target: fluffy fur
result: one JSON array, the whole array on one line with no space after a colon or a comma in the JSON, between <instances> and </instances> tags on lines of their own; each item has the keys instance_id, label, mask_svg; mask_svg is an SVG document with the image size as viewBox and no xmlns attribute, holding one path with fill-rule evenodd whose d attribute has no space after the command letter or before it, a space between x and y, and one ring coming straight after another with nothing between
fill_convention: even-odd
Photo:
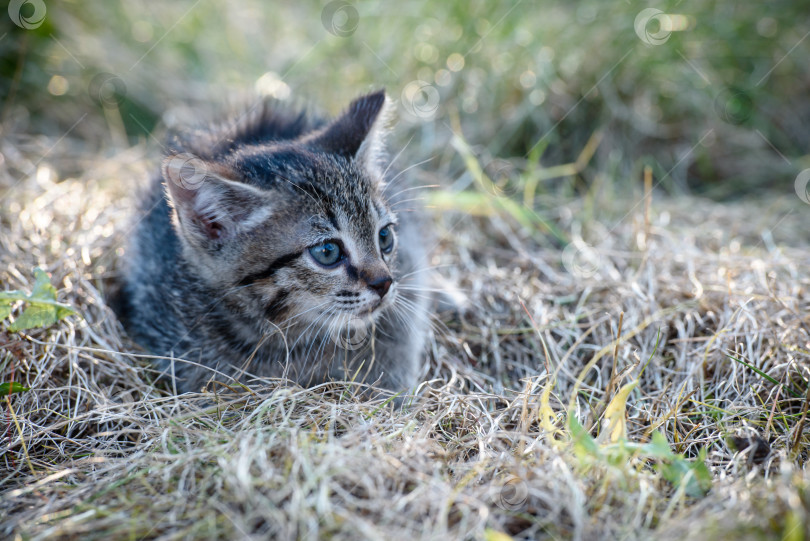
<instances>
[{"instance_id":1,"label":"fluffy fur","mask_svg":"<svg viewBox=\"0 0 810 541\"><path fill-rule=\"evenodd\" d=\"M212 380L230 383L232 377L247 384L255 377L284 377L307 386L330 380L363 381L394 391L408 390L416 384L428 318L421 269L425 266L424 241L415 213L398 204L411 194L402 195L403 186L386 183L383 150L389 104L382 91L357 98L344 113L331 122L267 105L257 113L220 127L177 135L144 202L127 256L118 310L134 340L156 355L168 358L156 361L178 391L198 391ZM330 268L318 262L309 249L333 241L346 257ZM380 231L388 225L396 240L388 255L381 248Z\"/></svg>"}]
</instances>

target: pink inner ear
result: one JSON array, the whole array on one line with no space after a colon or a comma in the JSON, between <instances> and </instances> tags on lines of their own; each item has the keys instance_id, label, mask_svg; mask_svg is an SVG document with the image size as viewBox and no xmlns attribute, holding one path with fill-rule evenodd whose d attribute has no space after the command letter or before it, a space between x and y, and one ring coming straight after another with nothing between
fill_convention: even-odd
<instances>
[{"instance_id":1,"label":"pink inner ear","mask_svg":"<svg viewBox=\"0 0 810 541\"><path fill-rule=\"evenodd\" d=\"M214 240L218 240L222 238L224 233L224 228L222 224L218 222L212 220L207 217L201 215L197 217L203 230L210 239Z\"/></svg>"},{"instance_id":2,"label":"pink inner ear","mask_svg":"<svg viewBox=\"0 0 810 541\"><path fill-rule=\"evenodd\" d=\"M168 157L164 160L163 173L174 208L180 223L186 228L186 232L210 240L224 240L256 225L267 212L264 208L269 204L261 191L231 178L239 175L220 164L208 163L192 155L184 154Z\"/></svg>"}]
</instances>

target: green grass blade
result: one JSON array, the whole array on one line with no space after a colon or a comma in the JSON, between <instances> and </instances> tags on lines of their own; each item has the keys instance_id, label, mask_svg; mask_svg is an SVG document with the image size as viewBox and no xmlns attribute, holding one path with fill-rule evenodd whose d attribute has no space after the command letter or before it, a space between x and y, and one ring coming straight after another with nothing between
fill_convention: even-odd
<instances>
[{"instance_id":1,"label":"green grass blade","mask_svg":"<svg viewBox=\"0 0 810 541\"><path fill-rule=\"evenodd\" d=\"M804 395L795 390L793 387L783 384L774 378L751 364L746 362L731 355L727 354L727 357L747 367L768 381L775 385L781 386L783 388L795 397L802 398Z\"/></svg>"}]
</instances>

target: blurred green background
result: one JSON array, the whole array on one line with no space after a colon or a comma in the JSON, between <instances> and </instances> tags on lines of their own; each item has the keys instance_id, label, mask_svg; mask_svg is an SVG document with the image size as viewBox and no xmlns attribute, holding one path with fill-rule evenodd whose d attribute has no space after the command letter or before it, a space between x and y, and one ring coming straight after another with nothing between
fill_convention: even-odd
<instances>
[{"instance_id":1,"label":"blurred green background","mask_svg":"<svg viewBox=\"0 0 810 541\"><path fill-rule=\"evenodd\" d=\"M659 190L731 198L772 189L792 195L796 173L810 166L810 3L794 1L733 2L712 0L644 3L625 1L535 1L494 3L485 1L319 2L274 3L251 0L230 3L209 1L12 0L0 26L0 98L2 102L2 139L15 143L47 135L48 147L65 136L82 154L108 156L133 144L157 145L167 127L196 124L265 95L335 114L356 95L383 86L399 101L400 119L394 150L407 145L409 163L431 159L420 167L437 173L446 186L463 190L473 185L461 154L449 144L455 129L469 143L471 151L505 196L524 198L527 181L536 192L562 190L575 195L607 176L616 184L637 190L643 165L651 165ZM12 179L26 174L8 158L3 165ZM82 175L65 163L60 175Z\"/></svg>"}]
</instances>

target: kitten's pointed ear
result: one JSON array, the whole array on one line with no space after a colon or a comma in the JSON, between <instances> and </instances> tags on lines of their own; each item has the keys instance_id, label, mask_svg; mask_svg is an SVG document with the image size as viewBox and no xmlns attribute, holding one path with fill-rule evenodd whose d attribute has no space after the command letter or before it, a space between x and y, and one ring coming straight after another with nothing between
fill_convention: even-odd
<instances>
[{"instance_id":1,"label":"kitten's pointed ear","mask_svg":"<svg viewBox=\"0 0 810 541\"><path fill-rule=\"evenodd\" d=\"M377 176L382 173L381 169L385 151L384 140L394 108L383 89L356 99L351 103L345 112L311 140L310 144L322 151L340 155L349 159L355 159Z\"/></svg>"},{"instance_id":2,"label":"kitten's pointed ear","mask_svg":"<svg viewBox=\"0 0 810 541\"><path fill-rule=\"evenodd\" d=\"M170 155L165 158L162 165L162 172L173 207L176 224L182 236L196 245L204 245L210 241L223 241L255 226L271 214L271 204L266 192L240 182L228 180L235 177L234 173L221 165L207 162L194 155L184 153Z\"/></svg>"}]
</instances>

